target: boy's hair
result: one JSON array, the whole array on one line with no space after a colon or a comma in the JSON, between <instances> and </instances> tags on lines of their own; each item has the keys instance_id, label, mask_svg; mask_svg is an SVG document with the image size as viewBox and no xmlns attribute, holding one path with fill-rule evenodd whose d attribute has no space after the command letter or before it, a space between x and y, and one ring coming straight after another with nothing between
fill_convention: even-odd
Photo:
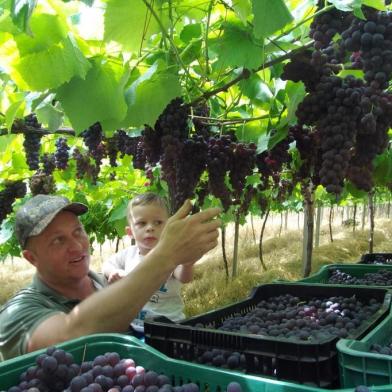
<instances>
[{"instance_id":1,"label":"boy's hair","mask_svg":"<svg viewBox=\"0 0 392 392\"><path fill-rule=\"evenodd\" d=\"M166 200L162 197L152 192L145 192L147 193L140 194L131 199L129 203L128 202L127 213L127 217L129 224L131 221L131 217L132 209L137 206L141 206L153 204L157 204L159 205L169 213L169 209Z\"/></svg>"}]
</instances>

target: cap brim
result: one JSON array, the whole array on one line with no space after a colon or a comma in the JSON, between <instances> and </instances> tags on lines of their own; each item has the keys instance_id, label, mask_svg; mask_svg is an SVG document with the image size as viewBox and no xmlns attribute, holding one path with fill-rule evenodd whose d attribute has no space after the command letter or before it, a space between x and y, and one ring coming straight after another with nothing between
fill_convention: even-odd
<instances>
[{"instance_id":1,"label":"cap brim","mask_svg":"<svg viewBox=\"0 0 392 392\"><path fill-rule=\"evenodd\" d=\"M59 210L59 212L62 210L70 211L74 213L79 216L80 215L82 215L88 211L88 206L82 203L74 202L72 203L71 203L67 206Z\"/></svg>"}]
</instances>

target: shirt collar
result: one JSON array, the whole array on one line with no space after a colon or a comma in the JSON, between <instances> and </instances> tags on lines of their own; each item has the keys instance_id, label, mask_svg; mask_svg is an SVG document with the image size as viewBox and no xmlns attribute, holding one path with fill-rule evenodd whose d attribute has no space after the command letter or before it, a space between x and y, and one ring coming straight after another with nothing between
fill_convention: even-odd
<instances>
[{"instance_id":1,"label":"shirt collar","mask_svg":"<svg viewBox=\"0 0 392 392\"><path fill-rule=\"evenodd\" d=\"M50 287L39 277L37 273L35 273L32 282L31 287L35 289L45 295L56 298L60 302L64 304L70 303L75 304L73 303L78 303L81 301L78 299L71 299L66 297L59 293L55 290ZM88 276L90 277L94 287L97 291L104 287L104 283L100 280L97 274L92 271L89 271Z\"/></svg>"}]
</instances>

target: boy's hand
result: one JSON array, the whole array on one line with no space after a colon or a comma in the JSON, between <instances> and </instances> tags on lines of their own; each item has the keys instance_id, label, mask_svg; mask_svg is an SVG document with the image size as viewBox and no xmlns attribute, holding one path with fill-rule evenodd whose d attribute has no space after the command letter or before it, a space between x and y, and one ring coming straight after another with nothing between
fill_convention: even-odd
<instances>
[{"instance_id":1,"label":"boy's hand","mask_svg":"<svg viewBox=\"0 0 392 392\"><path fill-rule=\"evenodd\" d=\"M125 276L126 275L125 271L119 270L118 270L111 273L110 274L108 278L108 282L109 284L114 283L114 282L119 280Z\"/></svg>"},{"instance_id":2,"label":"boy's hand","mask_svg":"<svg viewBox=\"0 0 392 392\"><path fill-rule=\"evenodd\" d=\"M222 222L217 217L221 210L220 208L210 208L193 215L189 215L192 209L191 201L187 200L179 210L167 222L161 236L160 240L153 251L158 252L163 256L168 258L177 265L182 264L193 264L206 253L217 245L219 233L218 230Z\"/></svg>"}]
</instances>

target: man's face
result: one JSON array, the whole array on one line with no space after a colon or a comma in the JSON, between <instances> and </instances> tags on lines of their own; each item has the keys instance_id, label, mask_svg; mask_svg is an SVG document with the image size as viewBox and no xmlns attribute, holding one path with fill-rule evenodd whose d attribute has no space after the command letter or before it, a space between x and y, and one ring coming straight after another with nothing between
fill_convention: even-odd
<instances>
[{"instance_id":1,"label":"man's face","mask_svg":"<svg viewBox=\"0 0 392 392\"><path fill-rule=\"evenodd\" d=\"M71 281L75 282L85 277L89 271L90 253L89 239L83 227L78 218L74 213L67 211L61 211L45 229L42 233L37 236L31 237L28 241L27 249L23 253L26 259L30 261L36 268L43 280L54 286L58 283L62 283Z\"/></svg>"},{"instance_id":2,"label":"man's face","mask_svg":"<svg viewBox=\"0 0 392 392\"><path fill-rule=\"evenodd\" d=\"M164 208L157 203L152 204L136 206L132 208L131 217L131 225L128 234L134 238L139 249L140 255L146 255L158 242L165 224L168 219L168 214L165 208Z\"/></svg>"}]
</instances>

